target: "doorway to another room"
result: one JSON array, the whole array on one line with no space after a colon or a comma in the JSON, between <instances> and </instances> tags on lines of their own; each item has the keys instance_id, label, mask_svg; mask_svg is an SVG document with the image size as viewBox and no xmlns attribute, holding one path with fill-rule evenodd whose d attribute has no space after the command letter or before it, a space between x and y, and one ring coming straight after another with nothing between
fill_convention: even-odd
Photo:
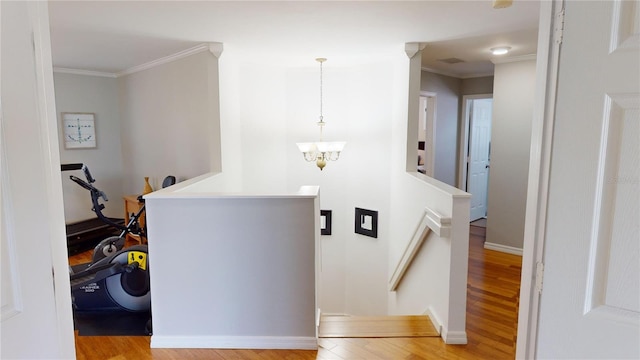
<instances>
[{"instance_id":1,"label":"doorway to another room","mask_svg":"<svg viewBox=\"0 0 640 360\"><path fill-rule=\"evenodd\" d=\"M419 100L418 145L418 158L417 171L431 177L434 177L435 155L435 132L436 110L436 93L431 92L421 91Z\"/></svg>"},{"instance_id":2,"label":"doorway to another room","mask_svg":"<svg viewBox=\"0 0 640 360\"><path fill-rule=\"evenodd\" d=\"M491 125L493 98L491 94L463 96L464 132L461 152L460 187L471 194L470 213L470 221L475 225L486 227L487 211L488 187L490 170L491 152Z\"/></svg>"}]
</instances>

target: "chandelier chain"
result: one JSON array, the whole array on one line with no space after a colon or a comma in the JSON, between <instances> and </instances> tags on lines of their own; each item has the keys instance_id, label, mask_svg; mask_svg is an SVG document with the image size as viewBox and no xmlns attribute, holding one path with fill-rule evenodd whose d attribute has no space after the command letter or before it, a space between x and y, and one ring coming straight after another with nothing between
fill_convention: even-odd
<instances>
[{"instance_id":1,"label":"chandelier chain","mask_svg":"<svg viewBox=\"0 0 640 360\"><path fill-rule=\"evenodd\" d=\"M320 63L320 121L323 122L323 77L323 65L321 61Z\"/></svg>"}]
</instances>

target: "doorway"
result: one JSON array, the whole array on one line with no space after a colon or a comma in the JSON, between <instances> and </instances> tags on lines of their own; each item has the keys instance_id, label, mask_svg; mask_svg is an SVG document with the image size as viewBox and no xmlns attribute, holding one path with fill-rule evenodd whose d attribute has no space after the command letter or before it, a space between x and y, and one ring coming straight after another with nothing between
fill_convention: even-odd
<instances>
[{"instance_id":1,"label":"doorway","mask_svg":"<svg viewBox=\"0 0 640 360\"><path fill-rule=\"evenodd\" d=\"M418 144L418 157L417 171L434 178L435 156L435 133L436 111L436 93L431 92L421 91L419 101Z\"/></svg>"},{"instance_id":2,"label":"doorway","mask_svg":"<svg viewBox=\"0 0 640 360\"><path fill-rule=\"evenodd\" d=\"M491 153L491 125L493 98L491 94L483 94L481 95L472 95L463 97L464 130L460 161L461 167L459 183L461 189L471 193L470 216L470 221L475 221L479 219L486 219L487 215L488 184L489 180Z\"/></svg>"}]
</instances>

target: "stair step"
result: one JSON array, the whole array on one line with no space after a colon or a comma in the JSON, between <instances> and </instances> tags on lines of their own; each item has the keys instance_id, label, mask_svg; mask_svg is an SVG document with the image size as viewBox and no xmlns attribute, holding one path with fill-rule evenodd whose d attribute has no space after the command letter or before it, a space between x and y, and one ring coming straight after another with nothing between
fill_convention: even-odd
<instances>
[{"instance_id":1,"label":"stair step","mask_svg":"<svg viewBox=\"0 0 640 360\"><path fill-rule=\"evenodd\" d=\"M436 337L440 335L427 315L391 316L345 316L323 315L320 320L319 337L324 338L381 338L404 337Z\"/></svg>"}]
</instances>

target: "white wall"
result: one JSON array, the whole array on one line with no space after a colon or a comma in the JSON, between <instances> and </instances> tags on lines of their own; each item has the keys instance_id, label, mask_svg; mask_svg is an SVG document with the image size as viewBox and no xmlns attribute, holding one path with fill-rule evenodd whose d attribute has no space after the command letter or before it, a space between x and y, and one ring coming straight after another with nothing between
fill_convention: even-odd
<instances>
[{"instance_id":1,"label":"white wall","mask_svg":"<svg viewBox=\"0 0 640 360\"><path fill-rule=\"evenodd\" d=\"M491 171L489 181L488 212L486 244L522 250L523 243L531 131L535 85L536 60L527 59L520 61L500 63L495 65L494 84L494 101L491 140Z\"/></svg>"},{"instance_id":2,"label":"white wall","mask_svg":"<svg viewBox=\"0 0 640 360\"><path fill-rule=\"evenodd\" d=\"M207 50L188 57L118 78L118 92L120 99L121 135L124 177L123 182L123 190L125 194L140 194L144 185L144 177L149 176L154 189L159 188L164 177L168 175L173 175L182 180L220 169L220 151L219 108L217 58Z\"/></svg>"},{"instance_id":3,"label":"white wall","mask_svg":"<svg viewBox=\"0 0 640 360\"><path fill-rule=\"evenodd\" d=\"M226 46L220 61L221 95L221 127L223 131L223 173L239 180L246 191L258 191L270 188L292 191L302 185L319 185L321 189L321 208L333 211L332 236L322 236L322 255L321 308L324 313L386 314L387 245L389 230L389 182L392 114L394 72L394 60L364 57L353 63L345 63L343 58L329 56L324 66L324 117L326 124L323 139L348 141L345 149L338 162L330 162L322 172L312 163L305 162L295 143L318 140L319 92L319 65L311 54L306 61L292 64L285 59L258 63L251 57ZM354 207L361 207L379 211L379 235L377 240L354 233Z\"/></svg>"},{"instance_id":4,"label":"white wall","mask_svg":"<svg viewBox=\"0 0 640 360\"><path fill-rule=\"evenodd\" d=\"M221 195L219 185L207 178L192 186L190 181L146 196L150 243L149 251L153 258L151 281L154 330L151 347L316 349L316 249L319 231L318 188L291 194L251 195Z\"/></svg>"},{"instance_id":5,"label":"white wall","mask_svg":"<svg viewBox=\"0 0 640 360\"><path fill-rule=\"evenodd\" d=\"M62 129L61 121L61 112L86 112L95 114L95 119L97 142L97 148L65 150L62 130L58 132L61 163L83 163L87 165L96 181L95 186L107 194L109 201L103 211L107 216L123 218L122 183L123 173L121 143L120 138L121 127L116 78L111 78L61 73L55 73L54 77L56 96L56 106L58 114L59 129ZM92 206L89 192L68 179L71 174L85 179L81 171L68 171L62 173L62 179L64 199L65 221L68 223L97 217L91 210Z\"/></svg>"},{"instance_id":6,"label":"white wall","mask_svg":"<svg viewBox=\"0 0 640 360\"><path fill-rule=\"evenodd\" d=\"M460 92L461 80L456 78L433 73L426 71L421 71L421 83L420 90L436 93L436 103L435 138L436 149L435 153L434 174L434 178L439 180L452 186L456 186L457 154L457 141L459 125Z\"/></svg>"},{"instance_id":7,"label":"white wall","mask_svg":"<svg viewBox=\"0 0 640 360\"><path fill-rule=\"evenodd\" d=\"M493 93L493 85L494 81L493 76L487 76L483 77L471 78L461 79L461 85L460 96L467 95L485 94L489 94Z\"/></svg>"},{"instance_id":8,"label":"white wall","mask_svg":"<svg viewBox=\"0 0 640 360\"><path fill-rule=\"evenodd\" d=\"M418 114L417 103L409 104L409 97L417 99L421 87L417 82L410 85L407 74L418 73L420 65L420 53L409 60L405 57L396 64L397 78L393 85L393 90L402 96L395 97L393 107L392 141L394 145L391 154L391 177L390 226L393 231L388 248L388 260L389 274L392 273L411 239L416 228L424 213L424 208L428 207L444 217L452 217L452 238L441 238L437 236L431 236L425 241L396 291L389 294L388 312L392 314L421 314L427 312L442 328L444 341L455 343L466 343L465 325L466 321L466 288L467 284L469 213L469 195L437 180L421 174L407 172L407 154L414 149L407 145L407 129L417 129Z\"/></svg>"}]
</instances>

